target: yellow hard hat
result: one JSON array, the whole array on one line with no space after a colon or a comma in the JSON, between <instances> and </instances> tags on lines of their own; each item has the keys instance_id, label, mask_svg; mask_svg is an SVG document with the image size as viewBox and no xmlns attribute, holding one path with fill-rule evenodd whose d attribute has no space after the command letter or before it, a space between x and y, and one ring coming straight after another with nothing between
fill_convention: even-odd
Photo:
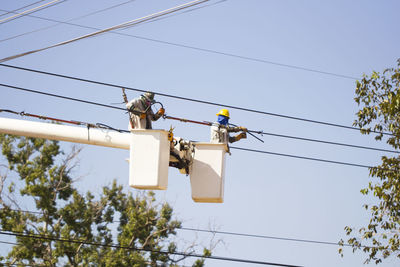
<instances>
[{"instance_id":1,"label":"yellow hard hat","mask_svg":"<svg viewBox=\"0 0 400 267\"><path fill-rule=\"evenodd\" d=\"M230 115L228 110L226 109L222 109L215 115L222 115L228 118L229 118L229 114Z\"/></svg>"}]
</instances>

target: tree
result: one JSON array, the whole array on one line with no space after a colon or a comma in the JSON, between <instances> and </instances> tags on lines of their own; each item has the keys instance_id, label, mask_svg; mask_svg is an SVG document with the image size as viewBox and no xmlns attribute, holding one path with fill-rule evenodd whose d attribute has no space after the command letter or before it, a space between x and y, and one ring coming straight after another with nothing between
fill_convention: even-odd
<instances>
[{"instance_id":1,"label":"tree","mask_svg":"<svg viewBox=\"0 0 400 267\"><path fill-rule=\"evenodd\" d=\"M358 230L357 236L353 236L355 230L348 226L344 229L349 237L348 242L353 248L353 252L357 250L362 250L368 254L366 262L374 261L379 264L384 259L390 256L394 256L400 259L400 156L383 156L381 165L370 168L370 176L376 179L369 183L368 187L360 191L363 195L373 194L377 199L377 204L373 205L364 205L365 209L370 211L370 219L368 225ZM354 125L360 127L362 134L374 134L377 141L384 141L398 151L400 144L400 59L397 60L398 64L397 68L389 68L384 70L382 74L374 71L371 76L364 75L361 81L356 81L356 95L355 100L360 107ZM343 245L343 239L340 243Z\"/></svg>"},{"instance_id":2,"label":"tree","mask_svg":"<svg viewBox=\"0 0 400 267\"><path fill-rule=\"evenodd\" d=\"M4 265L61 266L174 266L196 250L197 245L192 244L183 255L178 253L178 245L172 238L176 233L176 229L181 227L181 222L172 219L173 209L168 203L157 204L153 193L133 195L124 193L123 188L114 181L110 187L104 186L101 194L97 199L90 191L83 195L74 186L72 171L76 163L75 157L80 151L74 148L66 157L61 150L58 142L31 138L25 138L7 135L0 135L0 142L6 163L1 165L3 171L0 175L0 212L1 234L15 235L15 243L9 253L1 259ZM20 207L22 203L30 203L35 212L26 212ZM204 266L204 258L196 261L193 266ZM210 256L210 250L204 248L203 256ZM6 177L18 176L11 181Z\"/></svg>"}]
</instances>

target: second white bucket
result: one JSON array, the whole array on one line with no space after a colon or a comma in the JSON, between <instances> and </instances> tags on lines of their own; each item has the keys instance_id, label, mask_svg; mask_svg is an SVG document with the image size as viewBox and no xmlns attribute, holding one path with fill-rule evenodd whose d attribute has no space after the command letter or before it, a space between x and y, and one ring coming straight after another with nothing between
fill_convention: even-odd
<instances>
[{"instance_id":1,"label":"second white bucket","mask_svg":"<svg viewBox=\"0 0 400 267\"><path fill-rule=\"evenodd\" d=\"M193 164L191 168L190 175L192 198L195 202L214 203L222 203L224 196L224 187L225 165L225 156L227 149L227 144L203 143L195 143L195 150Z\"/></svg>"}]
</instances>

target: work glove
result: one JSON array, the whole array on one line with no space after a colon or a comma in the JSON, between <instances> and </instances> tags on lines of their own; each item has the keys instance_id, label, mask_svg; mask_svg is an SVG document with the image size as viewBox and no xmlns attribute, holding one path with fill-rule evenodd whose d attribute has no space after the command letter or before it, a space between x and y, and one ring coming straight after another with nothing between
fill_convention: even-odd
<instances>
[{"instance_id":1,"label":"work glove","mask_svg":"<svg viewBox=\"0 0 400 267\"><path fill-rule=\"evenodd\" d=\"M244 132L247 132L249 130L245 127L240 126L239 129Z\"/></svg>"},{"instance_id":2,"label":"work glove","mask_svg":"<svg viewBox=\"0 0 400 267\"><path fill-rule=\"evenodd\" d=\"M165 114L165 109L164 108L160 108L157 112L158 113L156 114L161 116Z\"/></svg>"},{"instance_id":3,"label":"work glove","mask_svg":"<svg viewBox=\"0 0 400 267\"><path fill-rule=\"evenodd\" d=\"M235 141L238 141L242 139L246 139L247 138L247 134L244 132L241 133L235 137Z\"/></svg>"}]
</instances>

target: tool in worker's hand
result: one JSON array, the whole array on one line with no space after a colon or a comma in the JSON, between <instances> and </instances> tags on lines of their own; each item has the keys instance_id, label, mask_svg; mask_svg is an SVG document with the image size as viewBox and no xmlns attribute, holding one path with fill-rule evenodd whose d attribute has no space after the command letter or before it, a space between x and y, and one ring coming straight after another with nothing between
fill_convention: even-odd
<instances>
[{"instance_id":1,"label":"tool in worker's hand","mask_svg":"<svg viewBox=\"0 0 400 267\"><path fill-rule=\"evenodd\" d=\"M174 117L166 115L163 116L164 119L168 119L177 120L182 122L186 122L198 124L210 126L213 124L211 122L203 121L203 122L191 120L186 119L182 118ZM239 127L241 131L247 133L255 138L261 142L265 143L263 142L265 141L261 139L256 136L252 133L245 127ZM261 136L263 132L261 130L260 132L256 132L257 134L261 134ZM233 126L237 127L239 126L230 123L229 124Z\"/></svg>"},{"instance_id":2,"label":"tool in worker's hand","mask_svg":"<svg viewBox=\"0 0 400 267\"><path fill-rule=\"evenodd\" d=\"M125 92L125 88L122 88L122 93L125 104L129 103L128 102L128 100ZM129 117L130 125L132 129L134 128L134 124L130 114L129 113Z\"/></svg>"},{"instance_id":3,"label":"tool in worker's hand","mask_svg":"<svg viewBox=\"0 0 400 267\"><path fill-rule=\"evenodd\" d=\"M157 101L153 101L155 102L152 102L150 106L148 108L151 106L155 106L153 105L158 104L161 106L157 112L156 111L156 115L159 115L161 118L161 116L163 117L165 113L165 110L162 103ZM147 109L146 110L147 112Z\"/></svg>"},{"instance_id":4,"label":"tool in worker's hand","mask_svg":"<svg viewBox=\"0 0 400 267\"><path fill-rule=\"evenodd\" d=\"M157 112L158 115L163 116L165 113L165 109L164 108L160 108Z\"/></svg>"},{"instance_id":5,"label":"tool in worker's hand","mask_svg":"<svg viewBox=\"0 0 400 267\"><path fill-rule=\"evenodd\" d=\"M242 139L246 139L247 137L246 133L244 132L241 133L235 137L235 141L238 141Z\"/></svg>"},{"instance_id":6,"label":"tool in worker's hand","mask_svg":"<svg viewBox=\"0 0 400 267\"><path fill-rule=\"evenodd\" d=\"M241 129L242 131L247 132L247 133L261 142L264 143L264 140L261 139L256 136L252 133L246 128L245 127L241 127L239 128L243 128L243 130ZM235 127L239 127L237 125L230 123L228 124L231 125Z\"/></svg>"}]
</instances>

